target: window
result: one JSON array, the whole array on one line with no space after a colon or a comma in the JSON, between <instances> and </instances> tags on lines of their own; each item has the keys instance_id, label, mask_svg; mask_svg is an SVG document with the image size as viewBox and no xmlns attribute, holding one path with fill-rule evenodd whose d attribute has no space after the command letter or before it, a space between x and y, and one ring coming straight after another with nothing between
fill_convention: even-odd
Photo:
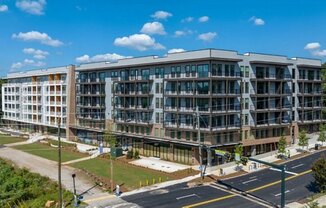
<instances>
[{"instance_id":1,"label":"window","mask_svg":"<svg viewBox=\"0 0 326 208\"><path fill-rule=\"evenodd\" d=\"M160 68L155 68L155 78L159 78L160 74Z\"/></svg>"},{"instance_id":2,"label":"window","mask_svg":"<svg viewBox=\"0 0 326 208\"><path fill-rule=\"evenodd\" d=\"M186 73L186 77L190 77L190 67L188 64L185 68Z\"/></svg>"},{"instance_id":3,"label":"window","mask_svg":"<svg viewBox=\"0 0 326 208\"><path fill-rule=\"evenodd\" d=\"M156 98L156 108L159 108L160 107L160 103L159 105L160 101L160 98Z\"/></svg>"},{"instance_id":4,"label":"window","mask_svg":"<svg viewBox=\"0 0 326 208\"><path fill-rule=\"evenodd\" d=\"M181 68L182 67L178 66L177 65L176 70L177 77L181 77Z\"/></svg>"},{"instance_id":5,"label":"window","mask_svg":"<svg viewBox=\"0 0 326 208\"><path fill-rule=\"evenodd\" d=\"M243 77L244 73L244 66L240 66L240 76Z\"/></svg>"},{"instance_id":6,"label":"window","mask_svg":"<svg viewBox=\"0 0 326 208\"><path fill-rule=\"evenodd\" d=\"M160 119L159 121L160 118L159 113L156 113L156 117L155 115L156 119L156 123L160 123Z\"/></svg>"},{"instance_id":7,"label":"window","mask_svg":"<svg viewBox=\"0 0 326 208\"><path fill-rule=\"evenodd\" d=\"M245 82L245 93L249 93L249 82Z\"/></svg>"},{"instance_id":8,"label":"window","mask_svg":"<svg viewBox=\"0 0 326 208\"><path fill-rule=\"evenodd\" d=\"M235 66L234 65L230 65L230 76L234 77L235 75Z\"/></svg>"},{"instance_id":9,"label":"window","mask_svg":"<svg viewBox=\"0 0 326 208\"><path fill-rule=\"evenodd\" d=\"M173 65L171 68L171 77L174 78L176 73L176 69Z\"/></svg>"},{"instance_id":10,"label":"window","mask_svg":"<svg viewBox=\"0 0 326 208\"><path fill-rule=\"evenodd\" d=\"M230 75L229 72L229 65L225 65L225 76L229 76Z\"/></svg>"},{"instance_id":11,"label":"window","mask_svg":"<svg viewBox=\"0 0 326 208\"><path fill-rule=\"evenodd\" d=\"M196 75L196 65L192 65L191 68L191 73L192 77L195 77Z\"/></svg>"},{"instance_id":12,"label":"window","mask_svg":"<svg viewBox=\"0 0 326 208\"><path fill-rule=\"evenodd\" d=\"M248 123L249 120L248 119L248 114L245 114L244 125L248 125L249 121Z\"/></svg>"},{"instance_id":13,"label":"window","mask_svg":"<svg viewBox=\"0 0 326 208\"><path fill-rule=\"evenodd\" d=\"M249 77L249 66L245 66L245 77Z\"/></svg>"},{"instance_id":14,"label":"window","mask_svg":"<svg viewBox=\"0 0 326 208\"><path fill-rule=\"evenodd\" d=\"M245 109L249 109L249 98L245 98Z\"/></svg>"},{"instance_id":15,"label":"window","mask_svg":"<svg viewBox=\"0 0 326 208\"><path fill-rule=\"evenodd\" d=\"M190 132L186 132L186 140L190 140Z\"/></svg>"},{"instance_id":16,"label":"window","mask_svg":"<svg viewBox=\"0 0 326 208\"><path fill-rule=\"evenodd\" d=\"M203 65L198 65L198 77L208 77L209 68L207 64Z\"/></svg>"},{"instance_id":17,"label":"window","mask_svg":"<svg viewBox=\"0 0 326 208\"><path fill-rule=\"evenodd\" d=\"M163 108L163 98L160 98L160 104L159 108Z\"/></svg>"},{"instance_id":18,"label":"window","mask_svg":"<svg viewBox=\"0 0 326 208\"><path fill-rule=\"evenodd\" d=\"M150 70L148 69L142 69L141 73L143 81L144 80L149 80L150 76Z\"/></svg>"},{"instance_id":19,"label":"window","mask_svg":"<svg viewBox=\"0 0 326 208\"><path fill-rule=\"evenodd\" d=\"M208 94L209 92L209 84L206 80L205 82L198 82L197 85L197 93L200 94Z\"/></svg>"},{"instance_id":20,"label":"window","mask_svg":"<svg viewBox=\"0 0 326 208\"><path fill-rule=\"evenodd\" d=\"M157 94L160 93L160 86L159 85L161 84L157 83L155 85L155 91Z\"/></svg>"}]
</instances>

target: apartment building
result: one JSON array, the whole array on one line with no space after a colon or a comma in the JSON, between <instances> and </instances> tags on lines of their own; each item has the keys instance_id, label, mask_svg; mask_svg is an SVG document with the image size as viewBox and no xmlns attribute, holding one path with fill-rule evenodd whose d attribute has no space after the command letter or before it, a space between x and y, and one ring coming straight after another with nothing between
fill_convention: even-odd
<instances>
[{"instance_id":1,"label":"apartment building","mask_svg":"<svg viewBox=\"0 0 326 208\"><path fill-rule=\"evenodd\" d=\"M58 126L60 124L62 136L66 137L68 133L66 130L69 122L74 122L75 115L70 115L75 106L70 104L75 95L75 75L74 66L69 66L65 67L60 67L13 73L9 73L6 78L7 83L2 85L2 99L3 121L9 128L13 128L27 132L40 132L46 134L57 134Z\"/></svg>"},{"instance_id":2,"label":"apartment building","mask_svg":"<svg viewBox=\"0 0 326 208\"><path fill-rule=\"evenodd\" d=\"M289 143L294 141L297 137L299 130L306 129L309 133L318 131L319 124L325 121L321 109L323 105L322 99L321 60L298 58L290 59L284 56L251 53L239 54L235 51L208 49L171 54L161 57L154 56L125 59L112 63L104 62L83 64L76 68L76 123L70 123L69 132L77 139L87 142L97 143L103 140L103 133L108 130L117 135L121 145L131 147L144 155L158 157L168 160L188 164L198 164L199 158L199 145L204 145L203 156L205 161L210 165L223 163L223 158L215 154L216 149L221 150L232 151L235 144L242 143L244 147L246 155L253 155L275 150L280 136L284 135Z\"/></svg>"}]
</instances>

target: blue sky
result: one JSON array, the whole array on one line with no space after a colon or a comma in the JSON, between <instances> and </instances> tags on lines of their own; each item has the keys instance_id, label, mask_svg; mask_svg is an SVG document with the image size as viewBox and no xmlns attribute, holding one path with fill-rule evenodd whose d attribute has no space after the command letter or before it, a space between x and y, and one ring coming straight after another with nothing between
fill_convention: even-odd
<instances>
[{"instance_id":1,"label":"blue sky","mask_svg":"<svg viewBox=\"0 0 326 208\"><path fill-rule=\"evenodd\" d=\"M185 1L167 0L146 0L128 1L98 0L94 1L86 0L0 0L0 77L11 71L17 71L103 60L110 61L127 56L163 55L169 52L207 48L213 48L237 50L241 53L250 52L256 52L286 55L290 57L300 57L317 58L326 61L326 0L276 0L272 1L250 0L245 1L215 0L189 0Z\"/></svg>"}]
</instances>

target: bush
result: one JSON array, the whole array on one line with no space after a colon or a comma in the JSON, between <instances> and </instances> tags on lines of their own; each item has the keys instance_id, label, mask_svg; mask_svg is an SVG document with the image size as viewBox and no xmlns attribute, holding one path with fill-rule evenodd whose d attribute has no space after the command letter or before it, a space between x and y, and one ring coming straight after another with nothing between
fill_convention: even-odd
<instances>
[{"instance_id":1,"label":"bush","mask_svg":"<svg viewBox=\"0 0 326 208\"><path fill-rule=\"evenodd\" d=\"M133 155L133 150L131 150L127 152L126 158L128 159L132 159L134 154Z\"/></svg>"},{"instance_id":2,"label":"bush","mask_svg":"<svg viewBox=\"0 0 326 208\"><path fill-rule=\"evenodd\" d=\"M313 175L318 188L320 192L326 192L326 160L324 156L323 156L317 160L317 161L313 163L312 168Z\"/></svg>"},{"instance_id":3,"label":"bush","mask_svg":"<svg viewBox=\"0 0 326 208\"><path fill-rule=\"evenodd\" d=\"M136 149L134 156L135 159L139 159L140 158L139 153L138 149L137 151Z\"/></svg>"}]
</instances>

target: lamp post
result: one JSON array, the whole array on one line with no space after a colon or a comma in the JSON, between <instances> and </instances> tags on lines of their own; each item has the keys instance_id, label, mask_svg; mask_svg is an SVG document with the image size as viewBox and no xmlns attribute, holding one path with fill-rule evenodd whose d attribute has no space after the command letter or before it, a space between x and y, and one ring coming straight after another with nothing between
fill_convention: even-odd
<instances>
[{"instance_id":1,"label":"lamp post","mask_svg":"<svg viewBox=\"0 0 326 208\"><path fill-rule=\"evenodd\" d=\"M75 180L76 175L74 172L72 175L73 182L73 186L74 198L74 206L77 207L78 206L77 195L76 191Z\"/></svg>"},{"instance_id":2,"label":"lamp post","mask_svg":"<svg viewBox=\"0 0 326 208\"><path fill-rule=\"evenodd\" d=\"M59 117L57 121L58 125L58 175L59 191L59 207L64 207L63 204L62 188L61 179L61 140L60 136L61 132L60 131L61 120Z\"/></svg>"}]
</instances>

